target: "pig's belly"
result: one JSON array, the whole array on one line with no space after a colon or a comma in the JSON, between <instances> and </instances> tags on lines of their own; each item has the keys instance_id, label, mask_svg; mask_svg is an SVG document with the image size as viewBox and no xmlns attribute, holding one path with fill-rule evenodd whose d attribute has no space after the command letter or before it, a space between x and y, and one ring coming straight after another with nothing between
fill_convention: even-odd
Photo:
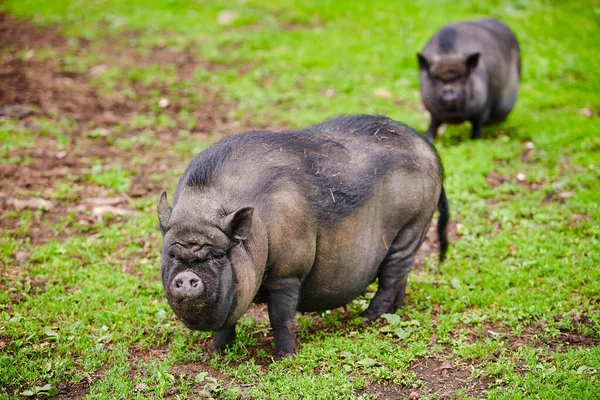
<instances>
[{"instance_id":1,"label":"pig's belly","mask_svg":"<svg viewBox=\"0 0 600 400\"><path fill-rule=\"evenodd\" d=\"M412 224L427 226L439 200L439 191L427 188L423 179L400 172L386 176L376 188L371 200L366 203L353 215L345 218L334 228L322 228L317 234L316 253L312 267L303 281L298 310L303 311L320 311L343 306L365 292L369 284L376 279L379 267L385 258L397 235ZM420 237L422 231L418 229L413 233ZM412 230L408 229L406 233L411 235Z\"/></svg>"},{"instance_id":2,"label":"pig's belly","mask_svg":"<svg viewBox=\"0 0 600 400\"><path fill-rule=\"evenodd\" d=\"M302 287L298 309L300 311L320 311L337 308L347 304L364 293L370 283L374 281L377 275L379 265L384 257L380 260L372 261L369 263L338 265L316 266L311 275L307 278Z\"/></svg>"},{"instance_id":3,"label":"pig's belly","mask_svg":"<svg viewBox=\"0 0 600 400\"><path fill-rule=\"evenodd\" d=\"M301 290L299 306L299 311L319 311L336 308L346 304L365 292L369 284L376 279L379 267L387 253L387 249L398 232L398 223L388 226L386 222L394 219L376 218L382 216L368 213L367 218L361 215L348 219L339 228L332 232L322 233L318 240L315 262L309 273L305 279ZM374 214L380 214L378 209Z\"/></svg>"}]
</instances>

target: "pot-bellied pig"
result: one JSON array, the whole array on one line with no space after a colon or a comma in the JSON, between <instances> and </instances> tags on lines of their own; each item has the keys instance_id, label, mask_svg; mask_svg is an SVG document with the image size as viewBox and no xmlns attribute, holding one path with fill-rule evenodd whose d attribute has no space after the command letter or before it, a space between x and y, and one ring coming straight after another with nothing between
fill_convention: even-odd
<instances>
[{"instance_id":1,"label":"pot-bellied pig","mask_svg":"<svg viewBox=\"0 0 600 400\"><path fill-rule=\"evenodd\" d=\"M418 56L420 71L420 90L423 103L431 115L431 121L426 135L431 140L435 139L439 126L443 123L461 123L469 120L472 125L471 138L480 138L482 125L503 121L511 111L516 101L521 71L521 65L519 45L514 35L506 25L493 19L485 19L477 21L449 24L437 32Z\"/></svg>"},{"instance_id":2,"label":"pot-bellied pig","mask_svg":"<svg viewBox=\"0 0 600 400\"><path fill-rule=\"evenodd\" d=\"M357 115L340 117L301 130L282 132L254 131L226 138L197 155L180 178L171 209L164 191L160 198L158 212L163 239L161 274L168 302L175 313L189 329L217 331L210 352L219 351L234 340L236 323L253 301L266 302L274 336L276 356L292 355L296 349L294 331L296 311L320 311L343 306L365 292L368 285L378 278L378 290L363 315L367 320L395 311L403 304L408 274L417 251L424 239L435 210L440 209L438 228L442 259L447 247L446 228L449 216L448 205L442 184L443 172L439 157L429 141L406 126L382 116Z\"/></svg>"}]
</instances>

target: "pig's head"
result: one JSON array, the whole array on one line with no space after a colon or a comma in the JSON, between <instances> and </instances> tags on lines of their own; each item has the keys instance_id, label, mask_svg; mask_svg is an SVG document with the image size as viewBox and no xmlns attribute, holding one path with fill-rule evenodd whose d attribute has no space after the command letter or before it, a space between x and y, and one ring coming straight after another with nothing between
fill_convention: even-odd
<instances>
[{"instance_id":1,"label":"pig's head","mask_svg":"<svg viewBox=\"0 0 600 400\"><path fill-rule=\"evenodd\" d=\"M472 75L479 62L480 52L467 55L457 53L428 56L417 53L420 70L420 84L423 101L428 110L446 119L460 118L464 116L470 100L474 96L472 80Z\"/></svg>"},{"instance_id":2,"label":"pig's head","mask_svg":"<svg viewBox=\"0 0 600 400\"><path fill-rule=\"evenodd\" d=\"M233 212L225 213L219 205L214 204L195 195L181 195L176 205L171 208L163 191L158 206L158 214L163 237L161 275L168 302L174 312L188 328L200 330L216 330L232 325L244 312L251 300L251 295L256 292L254 279L245 279L241 281L234 265L237 257L239 264L244 264L242 253L246 254L242 243L251 234L253 207L243 207Z\"/></svg>"}]
</instances>

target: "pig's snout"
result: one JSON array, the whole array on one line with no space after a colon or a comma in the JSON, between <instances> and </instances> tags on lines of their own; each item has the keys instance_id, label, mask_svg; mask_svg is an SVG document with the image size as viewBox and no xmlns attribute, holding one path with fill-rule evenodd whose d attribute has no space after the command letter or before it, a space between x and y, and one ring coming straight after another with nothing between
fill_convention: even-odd
<instances>
[{"instance_id":1,"label":"pig's snout","mask_svg":"<svg viewBox=\"0 0 600 400\"><path fill-rule=\"evenodd\" d=\"M440 98L444 103L449 104L455 104L459 102L460 96L454 89L450 88L443 88L440 94Z\"/></svg>"},{"instance_id":2,"label":"pig's snout","mask_svg":"<svg viewBox=\"0 0 600 400\"><path fill-rule=\"evenodd\" d=\"M199 276L190 271L185 271L176 275L170 286L172 297L177 301L181 301L189 299L196 299L201 295L204 290L204 286Z\"/></svg>"}]
</instances>

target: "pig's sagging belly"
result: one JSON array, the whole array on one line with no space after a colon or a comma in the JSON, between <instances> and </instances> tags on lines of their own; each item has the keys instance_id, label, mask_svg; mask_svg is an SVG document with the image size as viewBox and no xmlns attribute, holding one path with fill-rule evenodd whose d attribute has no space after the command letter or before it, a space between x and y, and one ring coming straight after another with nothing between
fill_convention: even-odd
<instances>
[{"instance_id":1,"label":"pig's sagging belly","mask_svg":"<svg viewBox=\"0 0 600 400\"><path fill-rule=\"evenodd\" d=\"M346 219L335 231L322 232L317 239L317 251L314 264L302 285L298 311L319 311L336 308L346 304L365 292L369 284L376 279L379 267L387 253L387 248L392 242L398 231L398 223L388 226L381 217L379 208Z\"/></svg>"},{"instance_id":2,"label":"pig's sagging belly","mask_svg":"<svg viewBox=\"0 0 600 400\"><path fill-rule=\"evenodd\" d=\"M380 260L374 260L351 264L325 265L315 266L312 273L306 279L301 289L300 300L298 307L298 311L322 311L343 306L347 304L364 293L370 283L374 281L377 275L377 268L383 258L382 256Z\"/></svg>"}]
</instances>

